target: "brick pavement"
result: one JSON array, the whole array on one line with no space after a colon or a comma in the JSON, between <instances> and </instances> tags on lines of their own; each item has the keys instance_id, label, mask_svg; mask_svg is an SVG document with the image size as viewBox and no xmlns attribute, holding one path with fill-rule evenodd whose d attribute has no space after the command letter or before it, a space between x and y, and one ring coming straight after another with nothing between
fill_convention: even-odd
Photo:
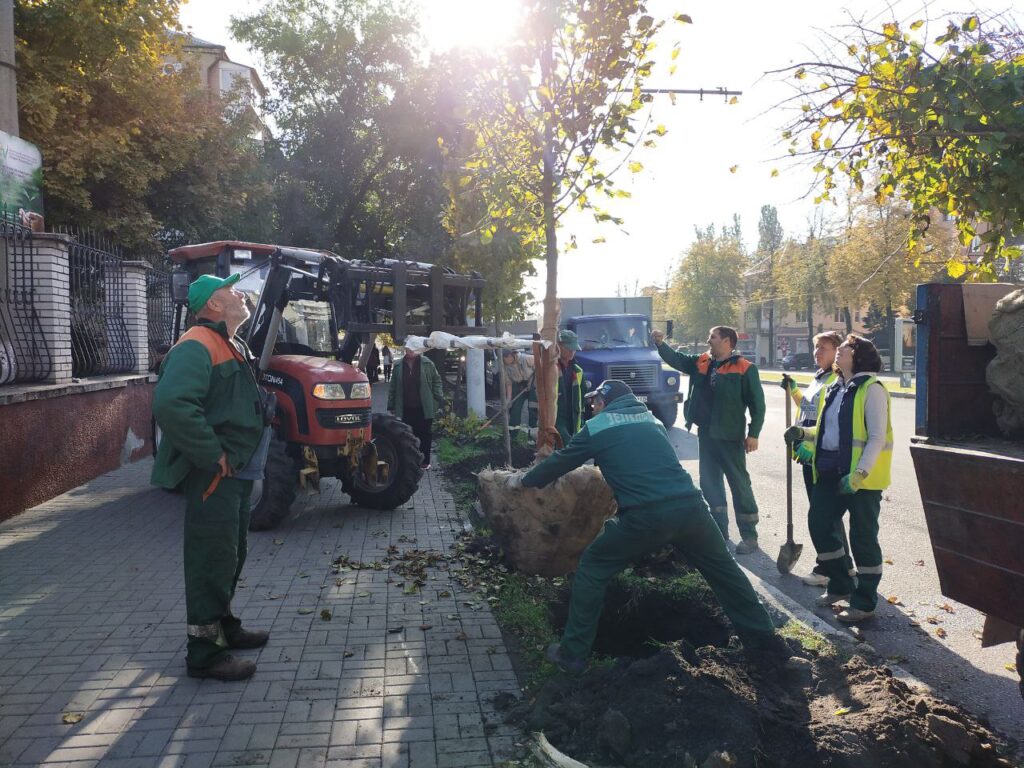
<instances>
[{"instance_id":1,"label":"brick pavement","mask_svg":"<svg viewBox=\"0 0 1024 768\"><path fill-rule=\"evenodd\" d=\"M301 496L290 519L276 531L250 534L249 556L233 607L247 625L272 631L270 643L260 651L240 652L258 660L258 673L248 681L236 683L191 679L184 675L185 618L182 567L182 498L148 486L149 460L110 473L0 524L0 766L48 765L159 768L240 765L281 768L490 766L511 757L521 733L503 724L490 700L497 691L520 692L497 625L485 602L463 592L446 570L432 569L422 593L406 594L386 569L332 572L331 561L340 554L367 563L383 558L389 546L447 551L464 524L435 471L428 472L412 502L390 513L350 508L337 482L324 481L321 495ZM82 713L79 723L62 723L64 713Z\"/></svg>"}]
</instances>

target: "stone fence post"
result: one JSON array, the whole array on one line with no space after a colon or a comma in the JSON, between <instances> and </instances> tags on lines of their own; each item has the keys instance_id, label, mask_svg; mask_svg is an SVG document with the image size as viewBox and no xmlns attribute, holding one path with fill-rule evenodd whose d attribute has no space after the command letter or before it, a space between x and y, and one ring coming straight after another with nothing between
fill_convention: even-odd
<instances>
[{"instance_id":1,"label":"stone fence post","mask_svg":"<svg viewBox=\"0 0 1024 768\"><path fill-rule=\"evenodd\" d=\"M52 384L66 384L72 380L71 306L70 297L70 277L68 256L70 236L56 233L34 234L31 240L33 257L34 283L36 293L34 305L43 339L50 354L52 362L50 374L43 382Z\"/></svg>"},{"instance_id":2,"label":"stone fence post","mask_svg":"<svg viewBox=\"0 0 1024 768\"><path fill-rule=\"evenodd\" d=\"M125 279L124 308L124 318L130 340L135 353L136 362L135 373L143 374L148 372L149 361L147 282L147 273L151 268L145 261L126 261L123 263Z\"/></svg>"}]
</instances>

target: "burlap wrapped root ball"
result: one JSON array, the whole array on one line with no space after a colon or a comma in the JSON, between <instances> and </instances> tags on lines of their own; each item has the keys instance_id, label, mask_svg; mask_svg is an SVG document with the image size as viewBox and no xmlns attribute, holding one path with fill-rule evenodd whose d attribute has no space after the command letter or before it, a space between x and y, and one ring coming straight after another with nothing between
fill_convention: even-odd
<instances>
[{"instance_id":1,"label":"burlap wrapped root ball","mask_svg":"<svg viewBox=\"0 0 1024 768\"><path fill-rule=\"evenodd\" d=\"M1000 398L994 404L997 423L1000 430L1006 437L1018 437L1024 435L1024 289L1010 292L998 302L989 325L991 339L997 351L997 355L989 364L986 371L986 377L989 389Z\"/></svg>"},{"instance_id":2,"label":"burlap wrapped root ball","mask_svg":"<svg viewBox=\"0 0 1024 768\"><path fill-rule=\"evenodd\" d=\"M479 473L478 480L482 512L512 566L521 573L549 577L561 576L574 571L584 549L599 533L605 520L616 512L616 504L611 490L596 467L583 465L542 489L510 488L507 483L512 476L522 476L522 472L488 469Z\"/></svg>"}]
</instances>

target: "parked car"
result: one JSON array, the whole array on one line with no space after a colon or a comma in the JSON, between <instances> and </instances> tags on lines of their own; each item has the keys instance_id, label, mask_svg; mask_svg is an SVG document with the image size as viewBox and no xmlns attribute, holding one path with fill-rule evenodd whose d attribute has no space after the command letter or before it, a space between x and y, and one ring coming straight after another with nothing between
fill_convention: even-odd
<instances>
[{"instance_id":1,"label":"parked car","mask_svg":"<svg viewBox=\"0 0 1024 768\"><path fill-rule=\"evenodd\" d=\"M801 352L799 353L790 353L783 357L782 361L782 365L785 371L810 369L814 367L814 363L813 354Z\"/></svg>"}]
</instances>

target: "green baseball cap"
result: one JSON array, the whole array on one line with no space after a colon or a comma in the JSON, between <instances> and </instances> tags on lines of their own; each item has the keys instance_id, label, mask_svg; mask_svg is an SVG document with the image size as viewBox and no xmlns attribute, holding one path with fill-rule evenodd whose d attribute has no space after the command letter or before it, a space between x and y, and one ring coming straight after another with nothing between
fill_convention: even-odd
<instances>
[{"instance_id":1,"label":"green baseball cap","mask_svg":"<svg viewBox=\"0 0 1024 768\"><path fill-rule=\"evenodd\" d=\"M570 330L563 330L558 333L557 341L559 345L571 350L576 351L580 350L577 334Z\"/></svg>"},{"instance_id":2,"label":"green baseball cap","mask_svg":"<svg viewBox=\"0 0 1024 768\"><path fill-rule=\"evenodd\" d=\"M237 283L241 279L241 274L236 273L225 278L221 278L208 274L201 276L189 285L188 298L188 304L190 311L194 314L198 313L206 304L211 295L217 290Z\"/></svg>"}]
</instances>

